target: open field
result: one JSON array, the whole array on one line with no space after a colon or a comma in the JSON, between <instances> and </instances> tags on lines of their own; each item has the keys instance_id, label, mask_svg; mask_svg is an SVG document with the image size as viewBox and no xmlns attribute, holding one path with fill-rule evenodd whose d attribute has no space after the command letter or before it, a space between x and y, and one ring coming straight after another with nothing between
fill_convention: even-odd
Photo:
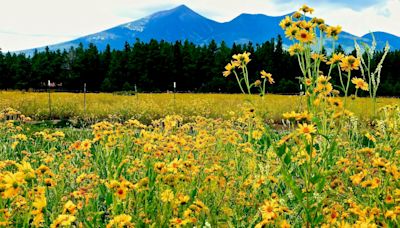
<instances>
[{"instance_id":1,"label":"open field","mask_svg":"<svg viewBox=\"0 0 400 228\"><path fill-rule=\"evenodd\" d=\"M287 227L315 226L336 227L372 227L376 224L389 227L398 227L400 212L400 112L399 107L389 106L381 110L375 126L369 126L353 117L344 116L318 120L316 125L310 123L311 114L302 114L278 132L270 128L252 109L242 109L241 116L227 120L198 117L190 117L191 122L183 121L183 117L175 115L165 117L148 125L132 119L125 122L99 122L89 129L79 130L72 128L32 130L28 119L9 109L0 115L0 218L0 226L11 227L57 227L61 226L84 227L199 227L261 227L265 225ZM181 95L188 100L192 97L208 98L205 103L209 105L218 104L218 113L223 113L223 104L211 99L217 95ZM230 108L240 106L233 100L241 96L222 95L228 98ZM108 98L110 103L118 98L132 101L132 97L115 97L108 95L96 95ZM168 95L141 95L155 104L154 98L160 99ZM202 110L206 107L197 107L189 111ZM287 101L287 97L275 96ZM199 106L200 101L191 103Z\"/></svg>"},{"instance_id":2,"label":"open field","mask_svg":"<svg viewBox=\"0 0 400 228\"><path fill-rule=\"evenodd\" d=\"M78 118L93 122L113 116L113 118L120 118L123 120L134 118L147 123L167 115L176 114L180 115L186 118L194 116L202 116L208 118L222 118L227 119L241 114L242 107L249 100L257 107L258 115L265 120L271 120L280 121L284 112L303 110L306 106L304 98L299 96L277 95L267 95L264 99L256 95L251 96L239 94L238 95L228 94L176 94L176 101L173 94L140 94L137 96L128 96L116 95L105 93L94 94L92 93L86 94L86 113L84 110L84 97L83 93L51 93L51 99L52 119L73 118ZM36 120L44 120L50 118L49 114L48 93L10 92L4 91L0 93L0 109L11 107L16 109ZM371 104L368 98L356 98L358 99L349 101L351 105L350 110L363 119L371 118ZM378 98L378 107L390 104L400 104L399 98Z\"/></svg>"}]
</instances>

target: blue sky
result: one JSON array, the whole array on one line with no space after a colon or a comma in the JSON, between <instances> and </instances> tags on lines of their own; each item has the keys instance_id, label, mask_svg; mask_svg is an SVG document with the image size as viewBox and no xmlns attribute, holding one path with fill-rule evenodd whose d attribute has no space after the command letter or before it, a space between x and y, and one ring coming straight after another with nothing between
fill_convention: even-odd
<instances>
[{"instance_id":1,"label":"blue sky","mask_svg":"<svg viewBox=\"0 0 400 228\"><path fill-rule=\"evenodd\" d=\"M343 29L356 35L362 35L372 31L385 31L400 36L400 0L338 0L334 1L324 0L245 0L193 0L189 1L175 0L51 0L0 0L1 5L0 22L0 48L4 51L12 51L42 46L62 42L99 31L146 16L157 11L172 8L179 5L184 4L201 14L211 19L222 22L230 20L242 13L258 13L275 16L285 14L298 9L305 2L316 10L314 15L325 18L328 23L334 25L342 25Z\"/></svg>"}]
</instances>

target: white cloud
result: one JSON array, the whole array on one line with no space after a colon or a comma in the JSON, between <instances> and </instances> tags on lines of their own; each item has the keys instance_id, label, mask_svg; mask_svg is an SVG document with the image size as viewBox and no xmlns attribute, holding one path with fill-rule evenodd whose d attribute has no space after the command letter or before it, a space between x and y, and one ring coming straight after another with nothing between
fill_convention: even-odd
<instances>
[{"instance_id":1,"label":"white cloud","mask_svg":"<svg viewBox=\"0 0 400 228\"><path fill-rule=\"evenodd\" d=\"M383 31L391 33L395 35L400 36L400 26L398 22L400 21L400 0L388 0L384 5L376 6L371 6L358 11L347 8L336 9L332 10L328 8L321 9L316 11L316 15L325 18L327 23L335 25L341 25L345 31L349 32L356 35L361 36L372 31ZM386 12L383 15L382 11Z\"/></svg>"},{"instance_id":2,"label":"white cloud","mask_svg":"<svg viewBox=\"0 0 400 228\"><path fill-rule=\"evenodd\" d=\"M276 16L291 12L299 8L302 3L295 1L235 0L149 0L145 1L131 0L38 0L31 1L22 0L0 0L2 8L0 15L0 47L4 50L19 50L61 42L96 32L130 21L135 20L157 11L172 8L181 4L185 4L202 15L221 22L228 21L242 13L259 13ZM325 0L315 3L316 16L324 17L327 22L334 25L338 24L342 25L343 29L356 35L362 35L371 31L385 31L400 36L400 28L397 22L400 21L400 0L388 0L384 3L375 4L355 10L335 2Z\"/></svg>"},{"instance_id":3,"label":"white cloud","mask_svg":"<svg viewBox=\"0 0 400 228\"><path fill-rule=\"evenodd\" d=\"M33 1L17 0L0 0L2 7L2 11L0 14L0 47L4 50L17 50L35 47L69 40L84 35L100 31L131 20L131 18L121 17L114 12L118 10L110 1L102 0L91 1L93 0L82 1L78 0L37 0Z\"/></svg>"}]
</instances>

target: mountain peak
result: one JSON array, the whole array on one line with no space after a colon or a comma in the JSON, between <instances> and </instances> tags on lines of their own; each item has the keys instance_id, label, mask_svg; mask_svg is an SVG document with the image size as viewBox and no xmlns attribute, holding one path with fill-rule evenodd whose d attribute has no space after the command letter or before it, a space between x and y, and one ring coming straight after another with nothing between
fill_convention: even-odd
<instances>
[{"instance_id":1,"label":"mountain peak","mask_svg":"<svg viewBox=\"0 0 400 228\"><path fill-rule=\"evenodd\" d=\"M193 11L193 10L189 8L189 7L184 4L182 4L178 6L172 9L172 10L177 11Z\"/></svg>"},{"instance_id":2,"label":"mountain peak","mask_svg":"<svg viewBox=\"0 0 400 228\"><path fill-rule=\"evenodd\" d=\"M183 4L181 5L180 5L176 7L166 11L164 12L167 12L171 14L198 14L190 8L184 4Z\"/></svg>"},{"instance_id":3,"label":"mountain peak","mask_svg":"<svg viewBox=\"0 0 400 228\"><path fill-rule=\"evenodd\" d=\"M150 17L154 17L152 18L158 17L162 17L174 15L175 16L180 16L184 15L189 16L202 16L200 15L191 9L187 6L183 4L168 10L161 11L151 15Z\"/></svg>"}]
</instances>

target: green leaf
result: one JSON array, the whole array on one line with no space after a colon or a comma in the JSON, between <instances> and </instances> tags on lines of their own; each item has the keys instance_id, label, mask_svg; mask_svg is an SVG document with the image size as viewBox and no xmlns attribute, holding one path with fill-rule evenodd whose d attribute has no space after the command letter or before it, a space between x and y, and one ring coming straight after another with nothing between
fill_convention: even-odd
<instances>
[{"instance_id":1,"label":"green leaf","mask_svg":"<svg viewBox=\"0 0 400 228\"><path fill-rule=\"evenodd\" d=\"M285 153L286 149L286 145L284 143L283 145L277 148L276 153L281 159Z\"/></svg>"},{"instance_id":2,"label":"green leaf","mask_svg":"<svg viewBox=\"0 0 400 228\"><path fill-rule=\"evenodd\" d=\"M290 153L286 153L283 160L284 160L285 164L288 165L291 163L291 157L292 157Z\"/></svg>"},{"instance_id":3,"label":"green leaf","mask_svg":"<svg viewBox=\"0 0 400 228\"><path fill-rule=\"evenodd\" d=\"M303 199L303 194L299 187L297 185L294 180L293 180L291 175L288 175L287 171L284 167L281 169L283 172L283 177L284 181L289 187L292 191L297 199L297 201L298 199L301 203Z\"/></svg>"},{"instance_id":4,"label":"green leaf","mask_svg":"<svg viewBox=\"0 0 400 228\"><path fill-rule=\"evenodd\" d=\"M324 177L320 178L318 184L317 183L316 188L317 192L322 192L323 188L324 189L326 181L326 179L327 178Z\"/></svg>"}]
</instances>

